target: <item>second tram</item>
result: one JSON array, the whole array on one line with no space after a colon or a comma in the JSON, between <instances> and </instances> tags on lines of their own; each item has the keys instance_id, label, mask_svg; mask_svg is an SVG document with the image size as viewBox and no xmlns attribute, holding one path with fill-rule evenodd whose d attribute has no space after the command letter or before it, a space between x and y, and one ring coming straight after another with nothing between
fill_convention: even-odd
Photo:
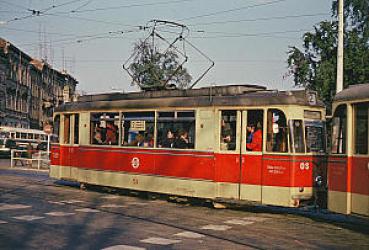
<instances>
[{"instance_id":1,"label":"second tram","mask_svg":"<svg viewBox=\"0 0 369 250\"><path fill-rule=\"evenodd\" d=\"M299 91L271 91L259 86L251 85L232 85L234 86L211 87L188 90L172 90L143 92L124 94L107 94L83 96L77 101L58 107L54 115L54 132L59 134L60 142L52 146L50 175L58 179L67 179L89 184L199 198L246 200L266 204L290 207L298 207L302 201L315 199L320 182L324 182L326 169L325 164L325 108L313 92Z\"/></svg>"},{"instance_id":2,"label":"second tram","mask_svg":"<svg viewBox=\"0 0 369 250\"><path fill-rule=\"evenodd\" d=\"M369 84L360 84L351 86L337 94L334 100L333 107L332 130L332 143L330 156L328 162L328 206L329 210L346 214L355 213L369 216L369 132Z\"/></svg>"}]
</instances>

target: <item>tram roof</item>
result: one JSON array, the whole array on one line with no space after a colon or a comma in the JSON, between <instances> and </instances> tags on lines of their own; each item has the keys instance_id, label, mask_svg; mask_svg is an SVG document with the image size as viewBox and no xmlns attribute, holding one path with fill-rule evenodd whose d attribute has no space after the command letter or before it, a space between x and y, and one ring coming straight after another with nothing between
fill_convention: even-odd
<instances>
[{"instance_id":1,"label":"tram roof","mask_svg":"<svg viewBox=\"0 0 369 250\"><path fill-rule=\"evenodd\" d=\"M369 97L369 83L364 84L351 85L346 89L345 89L337 94L334 99L334 101L352 101L357 100L368 99Z\"/></svg>"},{"instance_id":2,"label":"tram roof","mask_svg":"<svg viewBox=\"0 0 369 250\"><path fill-rule=\"evenodd\" d=\"M77 111L118 109L122 108L129 109L144 109L170 107L170 108L181 107L195 107L218 106L254 106L277 105L295 105L323 107L323 103L317 99L315 93L309 92L303 90L287 91L267 90L265 87L256 85L230 85L226 86L206 87L197 89L185 90L146 91L129 93L113 93L92 95L80 96L77 102L70 102L58 107L55 111L59 112L68 111ZM309 95L315 95L316 102L309 102Z\"/></svg>"}]
</instances>

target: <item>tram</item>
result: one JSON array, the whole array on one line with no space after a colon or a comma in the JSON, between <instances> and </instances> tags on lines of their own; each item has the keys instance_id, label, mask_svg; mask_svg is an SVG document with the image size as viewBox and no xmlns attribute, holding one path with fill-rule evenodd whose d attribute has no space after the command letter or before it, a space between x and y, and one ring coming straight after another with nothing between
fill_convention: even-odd
<instances>
[{"instance_id":1,"label":"tram","mask_svg":"<svg viewBox=\"0 0 369 250\"><path fill-rule=\"evenodd\" d=\"M78 101L64 104L56 109L54 116L54 131L59 135L60 143L52 145L50 176L58 179L73 180L81 183L182 196L219 200L230 199L248 201L264 204L291 207L297 207L304 201L315 199L319 185L326 176L325 155L325 106L316 98L316 93L303 90L289 91L280 91L268 90L264 87L255 85L232 85L184 90L174 90L103 94L81 96ZM251 147L255 138L258 133L259 146Z\"/></svg>"},{"instance_id":2,"label":"tram","mask_svg":"<svg viewBox=\"0 0 369 250\"><path fill-rule=\"evenodd\" d=\"M328 210L346 214L354 213L369 216L369 151L368 147L369 139L368 129L369 119L369 84L354 85L338 93L334 99L333 107L332 130L332 143L330 155L328 161Z\"/></svg>"}]
</instances>

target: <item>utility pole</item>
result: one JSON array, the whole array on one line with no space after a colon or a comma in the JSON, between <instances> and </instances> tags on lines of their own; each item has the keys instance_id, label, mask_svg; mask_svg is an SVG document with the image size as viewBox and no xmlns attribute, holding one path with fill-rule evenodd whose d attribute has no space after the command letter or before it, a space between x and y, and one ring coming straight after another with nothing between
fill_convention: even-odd
<instances>
[{"instance_id":1,"label":"utility pole","mask_svg":"<svg viewBox=\"0 0 369 250\"><path fill-rule=\"evenodd\" d=\"M337 93L343 90L343 47L344 29L344 25L343 18L344 20L343 13L343 0L339 0L338 9L338 36L337 57L337 76L336 89L336 93Z\"/></svg>"}]
</instances>

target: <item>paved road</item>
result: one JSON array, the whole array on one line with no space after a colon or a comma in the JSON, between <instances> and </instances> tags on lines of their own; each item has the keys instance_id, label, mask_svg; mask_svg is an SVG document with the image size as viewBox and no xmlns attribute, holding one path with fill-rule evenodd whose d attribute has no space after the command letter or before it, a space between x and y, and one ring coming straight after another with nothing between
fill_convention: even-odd
<instances>
[{"instance_id":1,"label":"paved road","mask_svg":"<svg viewBox=\"0 0 369 250\"><path fill-rule=\"evenodd\" d=\"M131 195L105 192L101 190L80 190L75 184L64 182L56 182L48 177L46 172L10 170L3 168L0 172L0 249L156 249L294 249L298 248L319 249L369 249L369 220L330 214L306 212L299 210L252 207L225 209L214 209L205 205L201 206L182 203L169 202L163 198L157 199L136 197Z\"/></svg>"}]
</instances>

